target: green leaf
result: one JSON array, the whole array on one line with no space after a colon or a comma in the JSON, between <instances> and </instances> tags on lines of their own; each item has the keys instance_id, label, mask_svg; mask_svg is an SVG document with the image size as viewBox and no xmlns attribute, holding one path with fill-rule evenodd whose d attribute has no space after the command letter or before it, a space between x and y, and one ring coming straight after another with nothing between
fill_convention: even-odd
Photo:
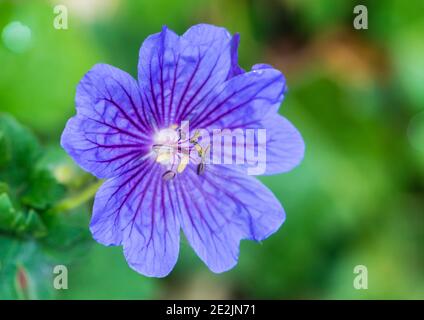
<instances>
[{"instance_id":1,"label":"green leaf","mask_svg":"<svg viewBox=\"0 0 424 320\"><path fill-rule=\"evenodd\" d=\"M1 195L0 193L0 230L9 230L14 225L16 218L16 211L11 202L7 194L6 193L2 193Z\"/></svg>"},{"instance_id":2,"label":"green leaf","mask_svg":"<svg viewBox=\"0 0 424 320\"><path fill-rule=\"evenodd\" d=\"M47 237L40 239L44 252L56 260L60 261L63 263L71 263L77 258L85 255L93 243L91 235L88 228L89 220L89 213L87 208L78 208L66 213L56 213L49 217L49 219L45 219L49 232Z\"/></svg>"},{"instance_id":3,"label":"green leaf","mask_svg":"<svg viewBox=\"0 0 424 320\"><path fill-rule=\"evenodd\" d=\"M57 182L51 173L47 170L37 170L31 175L28 188L24 194L21 199L22 203L28 206L38 209L42 210L46 209L57 201L61 199L64 193L64 187Z\"/></svg>"},{"instance_id":4,"label":"green leaf","mask_svg":"<svg viewBox=\"0 0 424 320\"><path fill-rule=\"evenodd\" d=\"M0 113L0 181L4 184L8 184L8 194L12 203L14 204L16 209L18 210L21 194L27 190L29 178L38 158L41 154L41 150L37 140L31 132L22 126L12 117L6 114Z\"/></svg>"},{"instance_id":5,"label":"green leaf","mask_svg":"<svg viewBox=\"0 0 424 320\"><path fill-rule=\"evenodd\" d=\"M2 193L4 194L0 194L0 230L6 232L19 234L26 233L35 237L41 237L47 234L47 229L40 217L34 210L30 209L27 215L15 209L9 197L6 193Z\"/></svg>"},{"instance_id":6,"label":"green leaf","mask_svg":"<svg viewBox=\"0 0 424 320\"><path fill-rule=\"evenodd\" d=\"M25 218L22 212L16 210L13 205L9 197L5 192L0 195L0 231L4 231L12 233L18 232L17 233L21 232L25 230Z\"/></svg>"},{"instance_id":7,"label":"green leaf","mask_svg":"<svg viewBox=\"0 0 424 320\"><path fill-rule=\"evenodd\" d=\"M31 209L28 213L28 214L25 221L25 231L29 233L35 237L42 237L46 235L47 235L47 229L40 217L35 211Z\"/></svg>"},{"instance_id":8,"label":"green leaf","mask_svg":"<svg viewBox=\"0 0 424 320\"><path fill-rule=\"evenodd\" d=\"M9 188L8 184L4 183L5 182L0 182L0 194L9 192Z\"/></svg>"},{"instance_id":9,"label":"green leaf","mask_svg":"<svg viewBox=\"0 0 424 320\"><path fill-rule=\"evenodd\" d=\"M0 234L0 300L5 299L47 299L52 298L54 293L52 282L53 275L52 271L54 265L52 261L45 257L36 242L32 241L24 241L19 239L2 236Z\"/></svg>"},{"instance_id":10,"label":"green leaf","mask_svg":"<svg viewBox=\"0 0 424 320\"><path fill-rule=\"evenodd\" d=\"M9 177L14 175L21 176L26 174L34 164L41 153L40 147L36 138L29 130L23 127L12 117L3 113L0 113L0 150L6 154L6 157L2 156L2 160L0 169L13 169L13 172L7 172L7 170L2 170L1 175L5 175Z\"/></svg>"},{"instance_id":11,"label":"green leaf","mask_svg":"<svg viewBox=\"0 0 424 320\"><path fill-rule=\"evenodd\" d=\"M4 166L4 165L10 161L11 156L9 148L6 140L5 133L2 131L0 131L0 167Z\"/></svg>"}]
</instances>

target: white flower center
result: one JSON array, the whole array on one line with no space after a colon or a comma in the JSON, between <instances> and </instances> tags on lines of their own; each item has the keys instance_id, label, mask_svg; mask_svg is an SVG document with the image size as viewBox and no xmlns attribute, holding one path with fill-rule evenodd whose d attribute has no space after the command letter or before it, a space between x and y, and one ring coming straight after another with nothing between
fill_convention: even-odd
<instances>
[{"instance_id":1,"label":"white flower center","mask_svg":"<svg viewBox=\"0 0 424 320\"><path fill-rule=\"evenodd\" d=\"M156 161L164 166L167 170L163 175L163 180L170 180L174 178L177 173L183 172L191 160L198 165L197 173L200 175L204 172L205 166L204 161L204 156L209 147L203 149L198 142L199 134L196 130L194 135L189 138L189 134L174 124L173 126L158 131L154 137L154 144L152 149L156 157Z\"/></svg>"}]
</instances>

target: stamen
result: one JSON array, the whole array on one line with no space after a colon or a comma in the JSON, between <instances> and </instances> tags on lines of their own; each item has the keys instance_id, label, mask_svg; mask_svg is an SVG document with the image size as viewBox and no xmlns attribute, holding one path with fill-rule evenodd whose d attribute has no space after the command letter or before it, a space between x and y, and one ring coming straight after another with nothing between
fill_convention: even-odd
<instances>
[{"instance_id":1,"label":"stamen","mask_svg":"<svg viewBox=\"0 0 424 320\"><path fill-rule=\"evenodd\" d=\"M206 161L206 157L208 154L210 149L210 145L211 144L207 145L205 149L203 149L201 153L202 161L204 162Z\"/></svg>"},{"instance_id":2,"label":"stamen","mask_svg":"<svg viewBox=\"0 0 424 320\"><path fill-rule=\"evenodd\" d=\"M206 166L206 162L205 158L209 150L209 146L203 148L199 143L200 131L196 130L194 134L191 138L186 138L187 133L181 128L174 125L162 130L157 133L154 140L155 143L152 147L152 151L156 156L156 161L165 167L166 169L162 177L164 181L171 180L175 177L177 173L182 173L186 168L191 160L198 165L196 170L198 175L200 175L204 173Z\"/></svg>"},{"instance_id":3,"label":"stamen","mask_svg":"<svg viewBox=\"0 0 424 320\"><path fill-rule=\"evenodd\" d=\"M176 173L170 170L167 171L163 174L162 178L164 181L168 181L173 179L175 177Z\"/></svg>"},{"instance_id":4,"label":"stamen","mask_svg":"<svg viewBox=\"0 0 424 320\"><path fill-rule=\"evenodd\" d=\"M201 157L201 161L197 168L197 173L198 175L202 175L205 171L206 167L206 155L208 154L210 147L210 145L209 145L203 150L201 149L199 153L199 154Z\"/></svg>"},{"instance_id":5,"label":"stamen","mask_svg":"<svg viewBox=\"0 0 424 320\"><path fill-rule=\"evenodd\" d=\"M196 130L192 138L190 138L190 142L193 143L197 143L198 139L200 136L200 131L198 130Z\"/></svg>"},{"instance_id":6,"label":"stamen","mask_svg":"<svg viewBox=\"0 0 424 320\"><path fill-rule=\"evenodd\" d=\"M205 167L206 167L204 163L202 161L197 167L197 173L198 175L202 175L205 171Z\"/></svg>"},{"instance_id":7,"label":"stamen","mask_svg":"<svg viewBox=\"0 0 424 320\"><path fill-rule=\"evenodd\" d=\"M189 161L190 158L188 154L183 154L181 158L179 165L178 163L177 172L179 173L183 172L187 165L188 165Z\"/></svg>"},{"instance_id":8,"label":"stamen","mask_svg":"<svg viewBox=\"0 0 424 320\"><path fill-rule=\"evenodd\" d=\"M198 153L199 156L202 157L202 148L196 141L194 144L194 147Z\"/></svg>"}]
</instances>

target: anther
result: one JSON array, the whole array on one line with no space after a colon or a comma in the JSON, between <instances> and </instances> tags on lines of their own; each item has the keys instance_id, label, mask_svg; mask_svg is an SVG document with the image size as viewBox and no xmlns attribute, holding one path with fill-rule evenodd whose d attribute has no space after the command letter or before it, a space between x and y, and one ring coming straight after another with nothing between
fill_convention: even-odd
<instances>
[{"instance_id":1,"label":"anther","mask_svg":"<svg viewBox=\"0 0 424 320\"><path fill-rule=\"evenodd\" d=\"M202 175L205 171L205 165L202 161L197 167L197 173L198 175Z\"/></svg>"},{"instance_id":2,"label":"anther","mask_svg":"<svg viewBox=\"0 0 424 320\"><path fill-rule=\"evenodd\" d=\"M190 142L193 143L197 143L198 139L200 136L200 131L198 130L196 130L193 136L193 137L190 138Z\"/></svg>"},{"instance_id":3,"label":"anther","mask_svg":"<svg viewBox=\"0 0 424 320\"><path fill-rule=\"evenodd\" d=\"M176 173L170 170L167 171L162 175L162 179L166 181L172 180L175 177Z\"/></svg>"}]
</instances>

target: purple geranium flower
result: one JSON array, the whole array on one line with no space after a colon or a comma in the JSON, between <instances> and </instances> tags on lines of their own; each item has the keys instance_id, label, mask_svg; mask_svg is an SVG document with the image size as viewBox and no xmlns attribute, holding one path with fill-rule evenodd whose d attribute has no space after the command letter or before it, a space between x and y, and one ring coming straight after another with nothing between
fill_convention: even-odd
<instances>
[{"instance_id":1,"label":"purple geranium flower","mask_svg":"<svg viewBox=\"0 0 424 320\"><path fill-rule=\"evenodd\" d=\"M181 36L164 27L162 32L149 36L140 49L138 69L138 82L125 72L105 64L95 65L79 83L76 94L76 115L68 121L61 140L62 146L83 169L106 181L98 191L95 200L90 228L94 238L104 245L122 245L127 262L133 269L147 276L164 277L171 271L177 261L181 229L197 254L213 272L222 272L230 269L237 263L240 239L261 241L276 231L285 219L284 210L273 194L254 177L245 173L251 164L243 153L244 164L232 164L206 161L211 149L197 130L186 132L182 123L188 122L191 128L201 128L211 132L213 128L238 129L265 129L266 156L256 161L266 169L259 173L274 174L289 171L301 161L304 151L303 141L297 130L278 113L286 87L283 74L267 65L255 65L249 73L241 69L237 62L238 35L231 36L225 29L203 24L194 26ZM260 136L256 131L251 144L244 142L241 147L250 148L260 147Z\"/></svg>"}]
</instances>

